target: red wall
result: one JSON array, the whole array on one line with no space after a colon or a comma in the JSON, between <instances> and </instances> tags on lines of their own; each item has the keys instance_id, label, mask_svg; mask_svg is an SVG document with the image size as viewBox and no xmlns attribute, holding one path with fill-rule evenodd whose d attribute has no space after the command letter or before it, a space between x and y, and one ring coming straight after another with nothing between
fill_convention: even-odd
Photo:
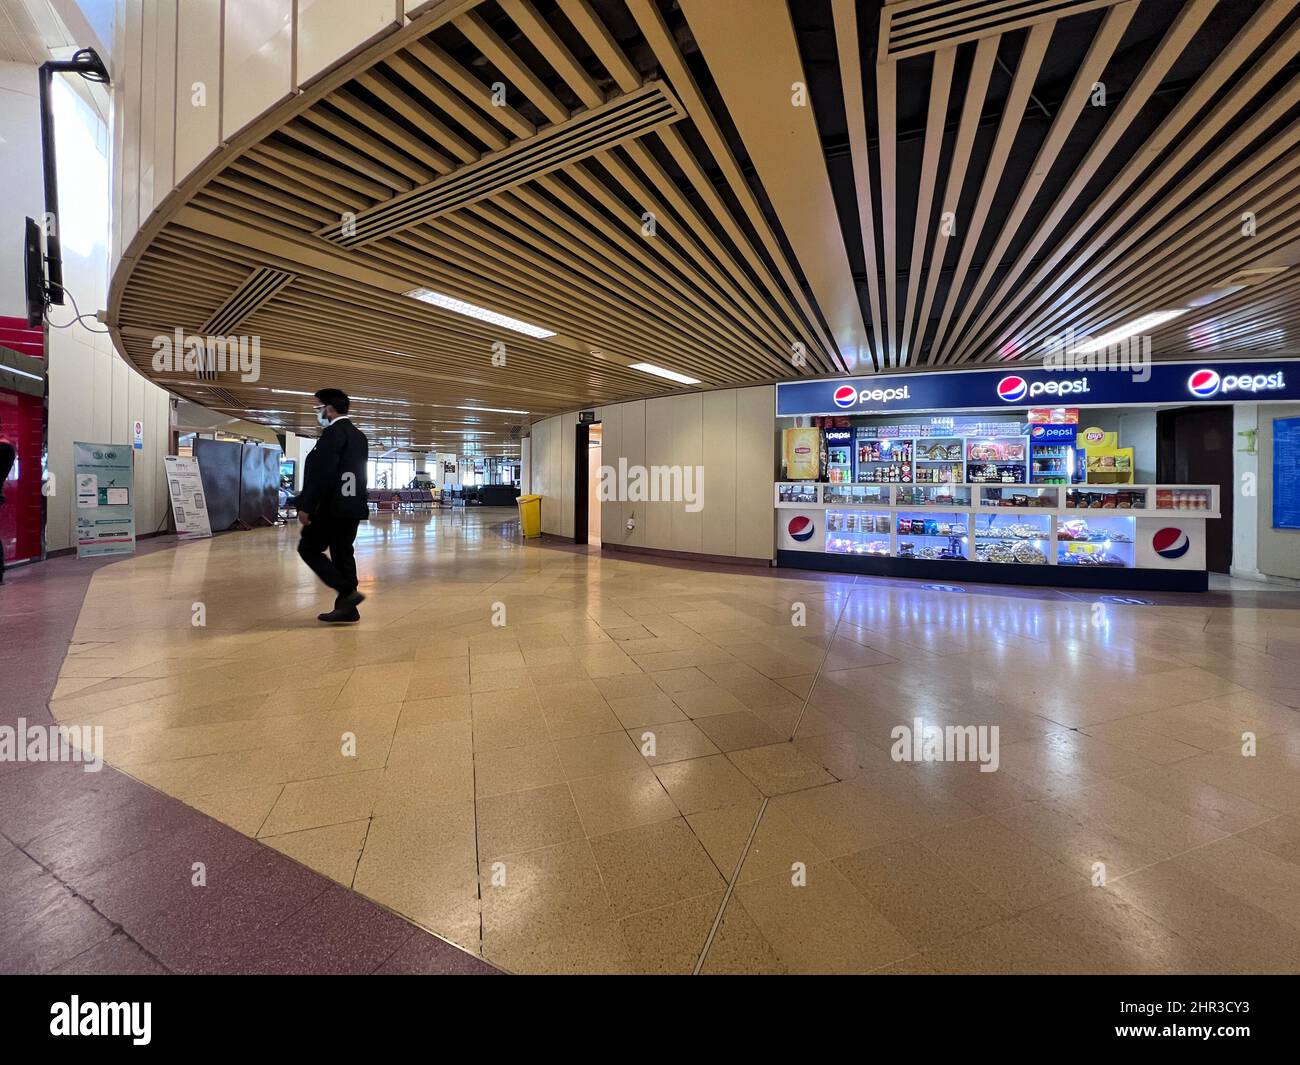
<instances>
[{"instance_id":1,"label":"red wall","mask_svg":"<svg viewBox=\"0 0 1300 1065\"><path fill-rule=\"evenodd\" d=\"M6 562L40 557L43 516L42 480L45 427L45 410L42 398L0 389L0 423L6 436L15 446L17 458L3 489L7 504L0 508L0 543ZM28 329L23 319L0 316L0 345L40 359L44 357L44 341L42 328Z\"/></svg>"}]
</instances>

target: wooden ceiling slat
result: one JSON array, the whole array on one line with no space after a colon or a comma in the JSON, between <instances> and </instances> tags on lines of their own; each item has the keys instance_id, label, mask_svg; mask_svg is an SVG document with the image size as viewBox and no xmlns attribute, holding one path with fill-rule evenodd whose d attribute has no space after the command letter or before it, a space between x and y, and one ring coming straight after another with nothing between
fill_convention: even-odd
<instances>
[{"instance_id":1,"label":"wooden ceiling slat","mask_svg":"<svg viewBox=\"0 0 1300 1065\"><path fill-rule=\"evenodd\" d=\"M565 122L570 116L567 109L545 84L539 76L526 66L487 24L476 11L471 11L453 20L455 26L508 80L514 86L553 123Z\"/></svg>"}]
</instances>

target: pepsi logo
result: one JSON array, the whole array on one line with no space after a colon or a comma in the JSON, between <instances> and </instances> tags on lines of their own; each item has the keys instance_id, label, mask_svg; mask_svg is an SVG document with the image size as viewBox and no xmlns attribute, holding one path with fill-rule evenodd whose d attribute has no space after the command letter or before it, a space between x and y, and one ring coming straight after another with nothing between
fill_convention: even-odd
<instances>
[{"instance_id":1,"label":"pepsi logo","mask_svg":"<svg viewBox=\"0 0 1300 1065\"><path fill-rule=\"evenodd\" d=\"M1039 438L1045 435L1046 431L1045 427L1041 425L1036 425L1031 430L1031 435L1036 438Z\"/></svg>"},{"instance_id":2,"label":"pepsi logo","mask_svg":"<svg viewBox=\"0 0 1300 1065\"><path fill-rule=\"evenodd\" d=\"M1209 369L1201 369L1196 371L1188 379L1188 389L1194 395L1200 397L1211 397L1220 389L1220 376L1216 371Z\"/></svg>"},{"instance_id":3,"label":"pepsi logo","mask_svg":"<svg viewBox=\"0 0 1300 1065\"><path fill-rule=\"evenodd\" d=\"M1164 558L1171 559L1180 558L1186 554L1190 547L1190 541L1185 531L1175 527L1166 527L1155 532L1152 538L1152 546L1156 553Z\"/></svg>"},{"instance_id":4,"label":"pepsi logo","mask_svg":"<svg viewBox=\"0 0 1300 1065\"><path fill-rule=\"evenodd\" d=\"M806 542L814 536L816 530L812 519L804 515L797 515L789 521L787 529L789 535L795 542Z\"/></svg>"},{"instance_id":5,"label":"pepsi logo","mask_svg":"<svg viewBox=\"0 0 1300 1065\"><path fill-rule=\"evenodd\" d=\"M837 387L833 394L833 401L835 405L841 408L846 408L854 405L857 399L857 390L852 386L845 385Z\"/></svg>"},{"instance_id":6,"label":"pepsi logo","mask_svg":"<svg viewBox=\"0 0 1300 1065\"><path fill-rule=\"evenodd\" d=\"M1000 399L1006 402L1018 402L1024 398L1028 390L1027 382L1021 376L1009 376L1000 380L997 386L997 394Z\"/></svg>"}]
</instances>

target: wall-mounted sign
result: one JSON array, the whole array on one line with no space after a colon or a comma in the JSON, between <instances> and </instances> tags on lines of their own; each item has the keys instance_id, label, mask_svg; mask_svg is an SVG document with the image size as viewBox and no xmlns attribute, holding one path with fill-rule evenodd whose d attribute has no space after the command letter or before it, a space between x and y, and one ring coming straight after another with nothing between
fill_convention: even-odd
<instances>
[{"instance_id":1,"label":"wall-mounted sign","mask_svg":"<svg viewBox=\"0 0 1300 1065\"><path fill-rule=\"evenodd\" d=\"M583 411L579 413L579 424L591 424L596 422L596 415L595 411Z\"/></svg>"},{"instance_id":2,"label":"wall-mounted sign","mask_svg":"<svg viewBox=\"0 0 1300 1065\"><path fill-rule=\"evenodd\" d=\"M1282 529L1300 529L1300 418L1273 420L1273 494L1272 527Z\"/></svg>"},{"instance_id":3,"label":"wall-mounted sign","mask_svg":"<svg viewBox=\"0 0 1300 1065\"><path fill-rule=\"evenodd\" d=\"M1054 400L1068 400L1069 408L1207 402L1254 401L1259 402L1300 401L1300 360L1277 360L1266 362L1175 362L1150 364L1142 374L1093 368L1082 372L1039 368L941 371L784 382L777 384L777 416L787 416L1044 407Z\"/></svg>"},{"instance_id":4,"label":"wall-mounted sign","mask_svg":"<svg viewBox=\"0 0 1300 1065\"><path fill-rule=\"evenodd\" d=\"M143 446L144 424L142 420L135 420L133 426L133 446L135 450L142 450Z\"/></svg>"}]
</instances>

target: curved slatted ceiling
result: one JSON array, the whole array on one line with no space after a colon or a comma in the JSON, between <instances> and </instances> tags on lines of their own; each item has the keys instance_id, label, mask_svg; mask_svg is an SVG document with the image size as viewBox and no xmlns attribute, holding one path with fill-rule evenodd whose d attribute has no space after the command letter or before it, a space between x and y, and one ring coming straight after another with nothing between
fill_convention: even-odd
<instances>
[{"instance_id":1,"label":"curved slatted ceiling","mask_svg":"<svg viewBox=\"0 0 1300 1065\"><path fill-rule=\"evenodd\" d=\"M1095 336L1157 310L1187 309L1152 334L1156 356L1300 354L1300 0L666 0L486 0L448 19L435 13L258 127L258 136L215 164L143 230L115 279L110 317L126 355L145 372L196 402L285 428L311 430L306 392L330 383L359 396L354 415L377 445L458 449L467 438L488 449L508 443L512 427L564 410L662 392L673 386L629 367L646 361L718 386L837 372L1036 358L1066 331ZM237 331L261 338L261 379L209 381L151 370L152 337L228 319L238 309ZM531 336L411 298L426 289L553 333Z\"/></svg>"}]
</instances>

